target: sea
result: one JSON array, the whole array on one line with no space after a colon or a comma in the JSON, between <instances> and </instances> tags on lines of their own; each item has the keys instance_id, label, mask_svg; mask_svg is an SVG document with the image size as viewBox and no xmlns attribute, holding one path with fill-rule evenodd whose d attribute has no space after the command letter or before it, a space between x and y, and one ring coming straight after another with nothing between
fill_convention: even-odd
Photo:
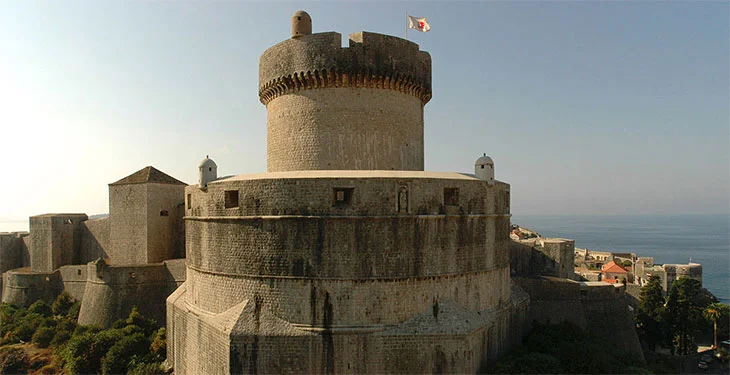
<instances>
[{"instance_id":1,"label":"sea","mask_svg":"<svg viewBox=\"0 0 730 375\"><path fill-rule=\"evenodd\" d=\"M653 257L655 264L687 263L692 262L701 264L703 269L703 286L724 303L730 302L730 215L715 215L588 216L566 215L513 215L512 223L537 232L543 236L573 239L576 247L602 251L634 253L642 257Z\"/></svg>"},{"instance_id":2,"label":"sea","mask_svg":"<svg viewBox=\"0 0 730 375\"><path fill-rule=\"evenodd\" d=\"M558 237L574 239L576 247L602 251L634 253L643 257L653 257L656 264L695 262L703 265L703 285L709 290L723 303L730 303L730 215L665 215L639 216L531 215L513 215L512 222L548 237ZM21 221L0 220L0 232L7 231L27 230L27 220Z\"/></svg>"}]
</instances>

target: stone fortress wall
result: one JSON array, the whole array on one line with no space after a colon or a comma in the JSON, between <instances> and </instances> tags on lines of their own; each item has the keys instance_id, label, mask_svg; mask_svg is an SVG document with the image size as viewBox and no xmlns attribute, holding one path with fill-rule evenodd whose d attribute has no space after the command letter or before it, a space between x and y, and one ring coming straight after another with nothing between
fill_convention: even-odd
<instances>
[{"instance_id":1,"label":"stone fortress wall","mask_svg":"<svg viewBox=\"0 0 730 375\"><path fill-rule=\"evenodd\" d=\"M293 38L268 49L261 57L259 95L268 112L268 173L217 179L201 169L201 183L186 188L186 231L187 280L168 300L168 358L177 374L271 373L358 373L475 372L484 370L488 361L508 349L522 337L529 297L509 279L509 185L493 180L493 162L486 155L478 160L474 174L423 172L423 107L431 97L430 56L411 42L394 37L363 32L351 35L348 48L342 48L339 33L311 34L311 18L303 11L293 17ZM206 158L200 168L216 165Z\"/></svg>"},{"instance_id":2,"label":"stone fortress wall","mask_svg":"<svg viewBox=\"0 0 730 375\"><path fill-rule=\"evenodd\" d=\"M50 304L63 290L82 303L79 323L108 326L117 319L127 316L133 306L138 306L143 314L157 319L160 324L165 324L164 301L185 279L184 260L171 260L176 257L184 258L183 214L184 184L151 167L147 167L110 185L110 217L89 220L86 214L46 214L30 217L30 234L24 233L0 234L0 269L3 273L2 301L25 307L41 298Z\"/></svg>"},{"instance_id":3,"label":"stone fortress wall","mask_svg":"<svg viewBox=\"0 0 730 375\"><path fill-rule=\"evenodd\" d=\"M326 32L286 40L266 50L261 57L259 67L259 94L261 102L267 106L267 168L268 172L299 170L424 170L423 107L431 98L431 58L427 52L419 51L418 44L396 37L366 32L349 35L349 47L341 48L341 34Z\"/></svg>"}]
</instances>

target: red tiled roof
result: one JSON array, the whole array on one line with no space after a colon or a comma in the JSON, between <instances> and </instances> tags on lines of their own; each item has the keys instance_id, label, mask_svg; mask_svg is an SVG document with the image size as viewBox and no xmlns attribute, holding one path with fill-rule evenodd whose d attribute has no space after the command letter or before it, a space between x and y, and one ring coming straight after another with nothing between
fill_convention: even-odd
<instances>
[{"instance_id":1,"label":"red tiled roof","mask_svg":"<svg viewBox=\"0 0 730 375\"><path fill-rule=\"evenodd\" d=\"M602 266L602 272L607 273L627 273L627 272L624 268L617 264L613 261L607 263Z\"/></svg>"}]
</instances>

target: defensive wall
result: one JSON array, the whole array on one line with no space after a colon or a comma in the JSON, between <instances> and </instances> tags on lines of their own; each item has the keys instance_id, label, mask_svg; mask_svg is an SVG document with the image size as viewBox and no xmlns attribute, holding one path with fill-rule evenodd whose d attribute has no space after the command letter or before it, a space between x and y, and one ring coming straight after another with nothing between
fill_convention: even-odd
<instances>
[{"instance_id":1,"label":"defensive wall","mask_svg":"<svg viewBox=\"0 0 730 375\"><path fill-rule=\"evenodd\" d=\"M574 240L554 239L543 239L542 241L537 239L521 240L511 240L509 243L509 252L511 272L511 276L535 276L539 275L550 276L572 279L576 278L574 267Z\"/></svg>"},{"instance_id":2,"label":"defensive wall","mask_svg":"<svg viewBox=\"0 0 730 375\"><path fill-rule=\"evenodd\" d=\"M63 290L82 303L79 321L83 324L97 324L108 326L117 319L127 316L133 306L138 306L141 312L164 325L166 316L164 312L165 299L186 278L184 262L184 258L183 193L185 184L149 166L109 185L110 213L108 217L89 220L86 214L47 214L30 217L30 233L0 233L0 270L2 274L2 301L26 307L40 298L51 304Z\"/></svg>"},{"instance_id":3,"label":"defensive wall","mask_svg":"<svg viewBox=\"0 0 730 375\"><path fill-rule=\"evenodd\" d=\"M640 344L635 328L633 313L629 307L628 299L625 295L625 286L618 284L610 284L602 282L579 282L571 280L542 276L544 277L517 277L512 279L530 295L529 321L536 321L543 324L555 324L565 321L575 324L590 334L606 338L620 348L643 358Z\"/></svg>"},{"instance_id":4,"label":"defensive wall","mask_svg":"<svg viewBox=\"0 0 730 375\"><path fill-rule=\"evenodd\" d=\"M431 58L427 52L420 51L417 44L397 37L365 32L350 34L348 48L341 48L342 38L338 32L324 32L286 40L266 50L259 60L259 98L267 108L267 168L268 172L299 170L423 170L423 106L431 99Z\"/></svg>"},{"instance_id":5,"label":"defensive wall","mask_svg":"<svg viewBox=\"0 0 730 375\"><path fill-rule=\"evenodd\" d=\"M12 232L8 233L4 232L0 232L0 274L12 269L26 267L30 265L30 256L28 250L30 240L28 232ZM0 280L0 290L2 287L2 283Z\"/></svg>"},{"instance_id":6,"label":"defensive wall","mask_svg":"<svg viewBox=\"0 0 730 375\"><path fill-rule=\"evenodd\" d=\"M91 262L86 265L88 278L85 283L84 296L79 317L79 324L89 325L96 324L108 328L115 320L126 317L134 306L138 307L140 313L144 316L155 319L159 324L164 325L166 317L165 310L165 299L185 281L184 259L175 259L153 264L123 266L107 265L103 261Z\"/></svg>"}]
</instances>

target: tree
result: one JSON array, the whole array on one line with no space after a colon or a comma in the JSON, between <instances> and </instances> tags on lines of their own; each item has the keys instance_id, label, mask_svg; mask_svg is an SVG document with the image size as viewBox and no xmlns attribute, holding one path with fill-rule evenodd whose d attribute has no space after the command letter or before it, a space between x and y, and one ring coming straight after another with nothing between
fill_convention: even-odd
<instances>
[{"instance_id":1,"label":"tree","mask_svg":"<svg viewBox=\"0 0 730 375\"><path fill-rule=\"evenodd\" d=\"M714 348L718 348L718 320L723 317L727 315L730 311L730 306L726 304L718 303L712 303L703 310L703 316L707 319L713 322L714 340Z\"/></svg>"},{"instance_id":2,"label":"tree","mask_svg":"<svg viewBox=\"0 0 730 375\"><path fill-rule=\"evenodd\" d=\"M650 349L654 350L657 343L664 341L663 331L661 326L665 300L660 277L656 276L650 276L647 284L641 289L639 306L636 319L639 333L645 340Z\"/></svg>"},{"instance_id":3,"label":"tree","mask_svg":"<svg viewBox=\"0 0 730 375\"><path fill-rule=\"evenodd\" d=\"M702 310L705 306L700 282L696 280L688 278L681 278L673 282L666 304L663 315L665 330L672 345L677 348L681 355L692 354L694 347L694 340L695 334L700 325L702 317Z\"/></svg>"}]
</instances>

